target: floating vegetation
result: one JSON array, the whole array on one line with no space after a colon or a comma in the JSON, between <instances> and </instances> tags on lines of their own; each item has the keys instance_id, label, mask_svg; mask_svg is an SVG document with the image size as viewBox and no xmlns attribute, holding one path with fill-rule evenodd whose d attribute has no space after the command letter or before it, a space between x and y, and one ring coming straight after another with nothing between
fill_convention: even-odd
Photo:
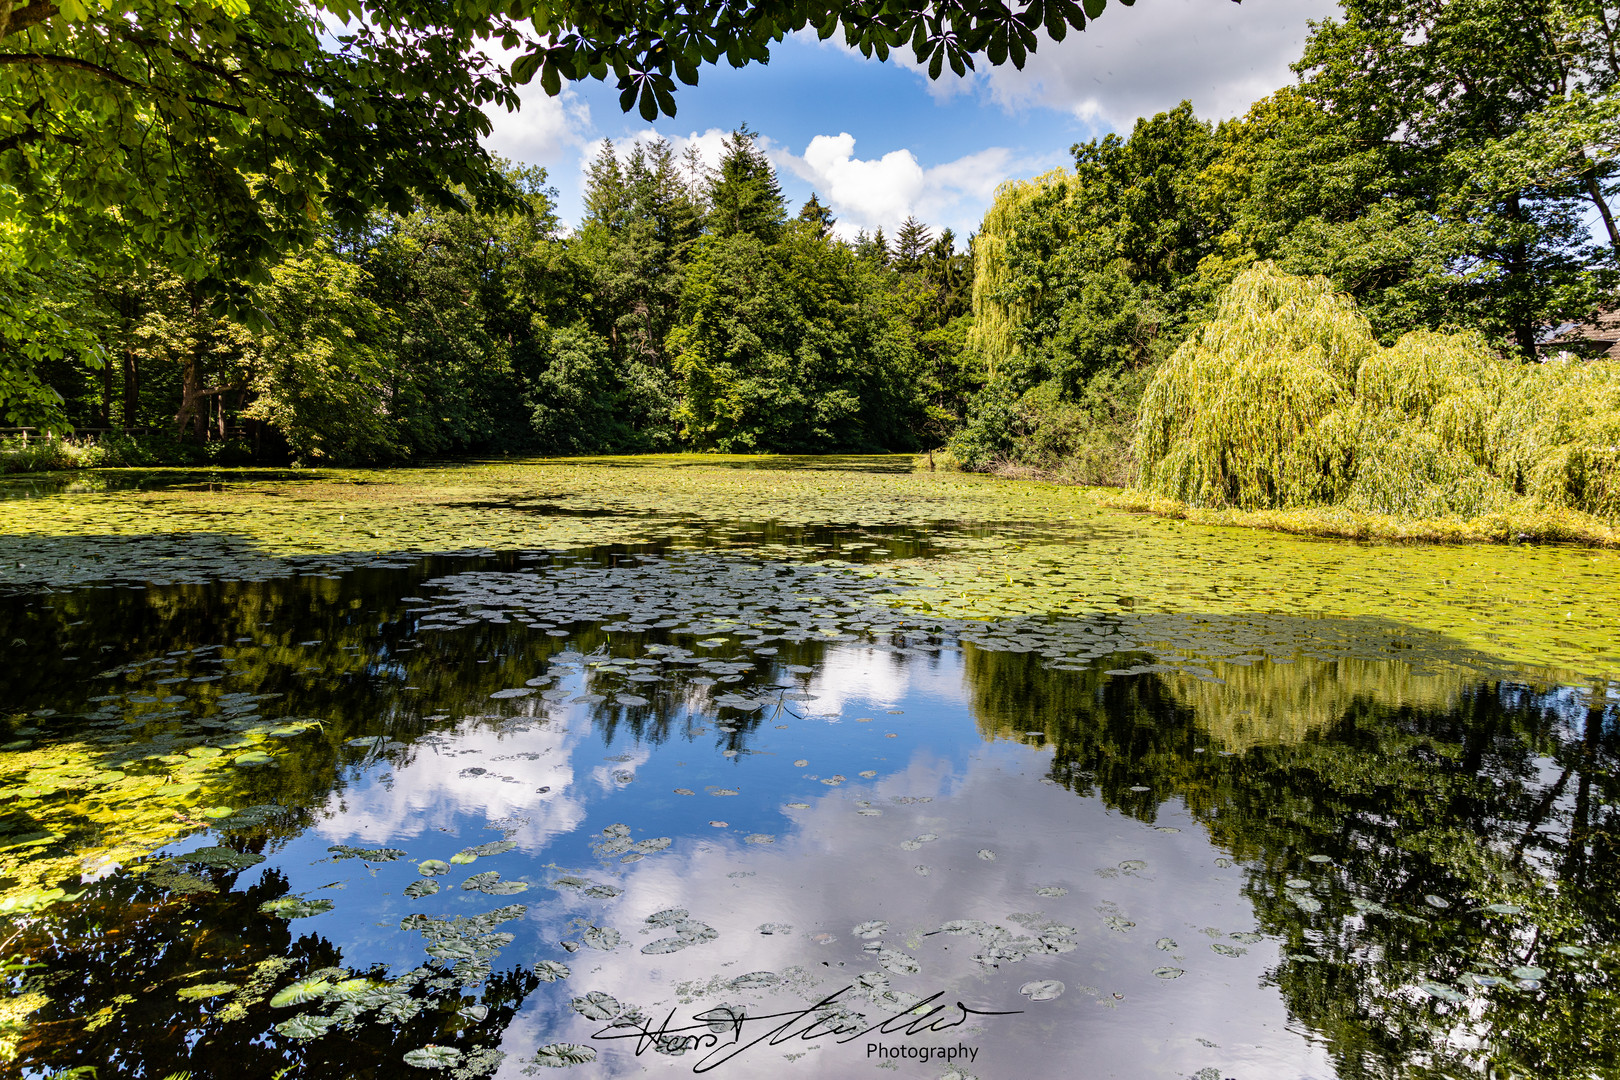
<instances>
[{"instance_id":1,"label":"floating vegetation","mask_svg":"<svg viewBox=\"0 0 1620 1080\"><path fill-rule=\"evenodd\" d=\"M1418 984L1418 989L1433 998L1448 1002L1460 1002L1466 1000L1468 995L1463 991L1451 985L1427 981Z\"/></svg>"},{"instance_id":2,"label":"floating vegetation","mask_svg":"<svg viewBox=\"0 0 1620 1080\"><path fill-rule=\"evenodd\" d=\"M571 1043L552 1043L541 1047L530 1060L531 1067L524 1069L526 1073L531 1072L533 1067L558 1068L589 1063L596 1060L598 1054L592 1047Z\"/></svg>"},{"instance_id":3,"label":"floating vegetation","mask_svg":"<svg viewBox=\"0 0 1620 1080\"><path fill-rule=\"evenodd\" d=\"M525 891L529 887L528 883L520 881L503 881L498 871L488 871L472 875L461 883L462 890L476 891L488 895L509 895Z\"/></svg>"},{"instance_id":4,"label":"floating vegetation","mask_svg":"<svg viewBox=\"0 0 1620 1080\"><path fill-rule=\"evenodd\" d=\"M1023 984L1019 989L1019 993L1033 1001L1044 1001L1053 1000L1062 995L1066 989L1063 982L1056 980L1039 980Z\"/></svg>"},{"instance_id":5,"label":"floating vegetation","mask_svg":"<svg viewBox=\"0 0 1620 1080\"><path fill-rule=\"evenodd\" d=\"M581 937L582 943L591 948L603 951L610 951L618 947L623 938L617 929L594 926L586 928Z\"/></svg>"},{"instance_id":6,"label":"floating vegetation","mask_svg":"<svg viewBox=\"0 0 1620 1080\"><path fill-rule=\"evenodd\" d=\"M390 862L405 858L407 854L404 850L395 848L378 848L372 849L355 847L344 845L329 846L328 851L334 853L333 862L350 858L357 858L370 862Z\"/></svg>"},{"instance_id":7,"label":"floating vegetation","mask_svg":"<svg viewBox=\"0 0 1620 1080\"><path fill-rule=\"evenodd\" d=\"M598 991L592 991L584 995L572 998L569 1004L572 1009L591 1020L598 1021L610 1020L618 1016L623 1008L617 999L606 993Z\"/></svg>"},{"instance_id":8,"label":"floating vegetation","mask_svg":"<svg viewBox=\"0 0 1620 1080\"><path fill-rule=\"evenodd\" d=\"M406 1052L402 1058L407 1064L420 1068L442 1069L453 1067L461 1061L462 1051L452 1047L431 1045Z\"/></svg>"},{"instance_id":9,"label":"floating vegetation","mask_svg":"<svg viewBox=\"0 0 1620 1080\"><path fill-rule=\"evenodd\" d=\"M645 921L648 928L674 931L673 935L655 940L642 947L641 952L650 955L658 955L671 953L716 939L719 934L712 926L690 918L685 909L667 909L648 917ZM765 927L761 927L761 933L766 933Z\"/></svg>"},{"instance_id":10,"label":"floating vegetation","mask_svg":"<svg viewBox=\"0 0 1620 1080\"><path fill-rule=\"evenodd\" d=\"M198 849L172 857L171 862L194 865L231 872L239 871L266 861L264 856L250 852L240 852L233 849L220 846L212 846Z\"/></svg>"},{"instance_id":11,"label":"floating vegetation","mask_svg":"<svg viewBox=\"0 0 1620 1080\"><path fill-rule=\"evenodd\" d=\"M333 909L333 902L325 898L308 899L300 897L285 897L265 902L259 905L259 909L262 913L280 918L291 919L308 917L324 913Z\"/></svg>"},{"instance_id":12,"label":"floating vegetation","mask_svg":"<svg viewBox=\"0 0 1620 1080\"><path fill-rule=\"evenodd\" d=\"M372 549L268 557L266 543L190 537L61 545L50 587L6 565L9 664L23 701L0 719L0 863L21 954L85 978L26 999L19 1069L60 1069L48 1037L96 1053L109 1036L219 1072L210 1047L231 1043L322 1077L399 1064L427 1038L462 1054L444 1075L488 1075L517 1016L540 1058L595 1023L635 1028L676 1005L721 1026L850 986L849 1008L903 1016L937 988L1004 1010L1040 975L1132 1023L1127 998L1082 979L1205 999L1215 985L1234 1027L1258 1000L1245 980L1183 978L1202 950L1180 948L1183 896L1220 903L1205 933L1219 956L1262 945L1267 994L1298 1019L1264 1036L1266 1051L1291 1068L1295 1034L1384 1047L1381 1024L1437 1070L1468 1071L1434 1012L1469 1024L1474 1048L1527 1075L1563 1078L1614 1071L1601 1015L1578 1041L1547 1033L1544 1019L1612 981L1601 866L1581 890L1562 888L1562 838L1599 835L1616 800L1608 744L1580 737L1589 714L1607 732L1616 700L1608 683L1555 685L1515 664L1539 657L1604 672L1612 564L1556 551L1402 551L1256 540L1101 512L1090 495L951 478L879 498L891 535L861 525L789 535L779 520L723 526L654 512L653 480L627 482L629 512L594 518L601 532L539 519L524 536L624 539L622 548L567 553L542 543L418 559ZM240 501L271 504L281 521L330 522L335 479ZM506 511L426 506L417 550L431 550L447 520L506 529ZM1557 584L1560 625L1553 634L1506 568ZM586 971L613 1004L605 1021L563 1007ZM528 481L595 484L603 466L524 467ZM892 548L896 558L834 557L831 532ZM853 495L810 484L823 506L862 509L878 492L857 481ZM395 478L376 491L344 481L358 503L397 510ZM985 1023L985 1045L1028 1036L1027 1017ZM542 903L476 913L533 884L548 883ZM729 798L717 837L690 798ZM1415 987L1421 978L1477 999L1464 1010ZM71 577L84 551L110 553L104 576ZM1027 786L1041 796L1042 816L1006 808ZM1166 1066L1185 1075L1205 1062L1172 1049ZM273 921L331 912L314 933ZM647 897L690 905L642 920ZM611 1072L629 1042L594 1044ZM164 955L124 956L135 931ZM561 1053L506 1069L581 1064ZM1395 1078L1409 1065L1393 1051L1376 1065ZM988 773L983 759L1001 754L1021 766ZM386 1045L383 1065L344 1056ZM559 498L605 501L610 484ZM784 496L748 504L795 514ZM255 752L275 767L236 768Z\"/></svg>"}]
</instances>

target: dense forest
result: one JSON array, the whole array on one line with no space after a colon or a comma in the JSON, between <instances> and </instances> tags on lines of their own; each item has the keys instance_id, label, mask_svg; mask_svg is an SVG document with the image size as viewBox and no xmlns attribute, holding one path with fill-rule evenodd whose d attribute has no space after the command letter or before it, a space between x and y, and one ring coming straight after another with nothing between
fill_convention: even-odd
<instances>
[{"instance_id":1,"label":"dense forest","mask_svg":"<svg viewBox=\"0 0 1620 1080\"><path fill-rule=\"evenodd\" d=\"M1551 332L1604 308L1620 270L1620 237L1609 205L1618 188L1615 14L1597 0L1525 8L1495 0L1423 6L1407 0L1345 0L1343 17L1316 25L1295 68L1300 79L1219 125L1199 118L1190 102L1073 149L1073 167L1004 186L976 237L965 240L912 219L848 241L815 195L795 213L750 130L739 126L713 169L657 140L603 150L592 164L579 228L562 228L543 171L508 163L503 175L520 200L468 192L464 211L432 205L317 223L312 241L272 260L241 303L223 303L177 260L64 258L45 268L4 259L0 326L6 422L139 433L103 436L89 459L109 463L170 459L368 463L464 454L692 450L787 453L945 448L967 468L1027 467L1090 482L1126 483L1137 468L1133 438L1143 393L1163 362L1214 316L1223 290L1255 263L1325 278L1357 303L1382 346L1413 330L1479 331L1499 355L1529 363L1566 347ZM27 218L0 243L22 250ZM44 335L62 343L51 351L22 347Z\"/></svg>"},{"instance_id":2,"label":"dense forest","mask_svg":"<svg viewBox=\"0 0 1620 1080\"><path fill-rule=\"evenodd\" d=\"M381 462L464 453L640 452L690 448L736 452L905 449L954 429L972 387L958 374L972 279L970 261L953 236L908 219L891 242L880 233L848 244L832 236L833 217L814 197L791 215L770 164L745 128L729 137L717 169L678 159L667 141L636 142L626 154L607 144L590 166L585 219L575 231L560 229L543 170L506 166L528 205L518 209L376 214L363 231L329 231L318 244L275 265L246 319L221 315L197 286L163 270L109 277L63 275L74 291L52 298L77 319L92 318L106 361L97 368L71 353L39 367L74 427L157 429L157 437L101 440L124 457L181 452L184 441L216 460L287 457L300 462Z\"/></svg>"}]
</instances>

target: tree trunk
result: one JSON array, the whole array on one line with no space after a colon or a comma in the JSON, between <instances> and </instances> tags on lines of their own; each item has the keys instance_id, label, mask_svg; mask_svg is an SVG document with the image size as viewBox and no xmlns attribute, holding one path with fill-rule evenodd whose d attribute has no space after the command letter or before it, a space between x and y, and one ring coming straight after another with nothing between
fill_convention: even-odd
<instances>
[{"instance_id":1,"label":"tree trunk","mask_svg":"<svg viewBox=\"0 0 1620 1080\"><path fill-rule=\"evenodd\" d=\"M1589 169L1585 176L1587 191L1592 201L1599 211L1616 257L1620 260L1620 234L1613 216L1603 196L1594 171Z\"/></svg>"},{"instance_id":2,"label":"tree trunk","mask_svg":"<svg viewBox=\"0 0 1620 1080\"><path fill-rule=\"evenodd\" d=\"M200 410L200 373L196 355L193 351L186 356L183 366L180 407L174 419L177 435L183 439L188 426L196 428L199 442L204 440L206 422Z\"/></svg>"},{"instance_id":3,"label":"tree trunk","mask_svg":"<svg viewBox=\"0 0 1620 1080\"><path fill-rule=\"evenodd\" d=\"M103 363L102 370L102 389L100 409L100 426L107 428L112 427L112 401L114 394L114 375L112 362Z\"/></svg>"},{"instance_id":4,"label":"tree trunk","mask_svg":"<svg viewBox=\"0 0 1620 1080\"><path fill-rule=\"evenodd\" d=\"M126 430L138 425L139 409L138 375L135 349L126 347L123 351L123 410L122 423Z\"/></svg>"},{"instance_id":5,"label":"tree trunk","mask_svg":"<svg viewBox=\"0 0 1620 1080\"><path fill-rule=\"evenodd\" d=\"M189 341L182 372L181 403L174 419L177 435L183 439L188 426L194 428L198 442L206 442L208 418L203 411L207 403L200 400L203 393L201 385L202 375L199 357L201 341ZM195 290L191 289L190 301L192 325L196 324L201 301Z\"/></svg>"},{"instance_id":6,"label":"tree trunk","mask_svg":"<svg viewBox=\"0 0 1620 1080\"><path fill-rule=\"evenodd\" d=\"M1537 358L1536 329L1528 317L1527 303L1515 301L1512 322L1513 337L1525 362L1534 362ZM1509 290L1526 289L1532 284L1530 280L1529 255L1526 246L1522 241L1511 243L1507 252L1506 262L1509 278L1513 283ZM1508 215L1514 222L1523 221L1523 216L1519 196L1515 194L1508 199Z\"/></svg>"}]
</instances>

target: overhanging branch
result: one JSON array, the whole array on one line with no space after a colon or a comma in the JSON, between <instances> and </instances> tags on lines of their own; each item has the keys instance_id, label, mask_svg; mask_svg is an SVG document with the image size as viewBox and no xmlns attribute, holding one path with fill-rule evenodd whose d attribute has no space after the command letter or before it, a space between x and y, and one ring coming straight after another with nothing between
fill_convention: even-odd
<instances>
[{"instance_id":1,"label":"overhanging branch","mask_svg":"<svg viewBox=\"0 0 1620 1080\"><path fill-rule=\"evenodd\" d=\"M13 6L12 0L0 0L0 39L15 33L19 33L59 13L59 7L54 3L42 0L17 8Z\"/></svg>"}]
</instances>

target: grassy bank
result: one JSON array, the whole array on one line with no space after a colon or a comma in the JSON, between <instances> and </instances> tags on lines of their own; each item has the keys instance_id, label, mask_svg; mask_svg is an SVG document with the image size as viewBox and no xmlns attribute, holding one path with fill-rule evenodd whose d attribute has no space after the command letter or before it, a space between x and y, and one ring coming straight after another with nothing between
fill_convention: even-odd
<instances>
[{"instance_id":1,"label":"grassy bank","mask_svg":"<svg viewBox=\"0 0 1620 1080\"><path fill-rule=\"evenodd\" d=\"M1366 541L1461 544L1468 543L1568 543L1607 548L1620 547L1620 528L1600 518L1564 508L1540 509L1527 507L1489 513L1470 518L1452 517L1410 518L1364 511L1340 505L1282 509L1243 510L1230 507L1206 508L1136 489L1099 491L1099 502L1111 508L1159 516L1204 525L1271 530L1294 535Z\"/></svg>"},{"instance_id":2,"label":"grassy bank","mask_svg":"<svg viewBox=\"0 0 1620 1080\"><path fill-rule=\"evenodd\" d=\"M21 439L14 437L0 439L0 475L122 467L246 465L253 459L251 447L241 440L218 441L202 444L182 442L171 433L134 435L113 433L96 436Z\"/></svg>"}]
</instances>

